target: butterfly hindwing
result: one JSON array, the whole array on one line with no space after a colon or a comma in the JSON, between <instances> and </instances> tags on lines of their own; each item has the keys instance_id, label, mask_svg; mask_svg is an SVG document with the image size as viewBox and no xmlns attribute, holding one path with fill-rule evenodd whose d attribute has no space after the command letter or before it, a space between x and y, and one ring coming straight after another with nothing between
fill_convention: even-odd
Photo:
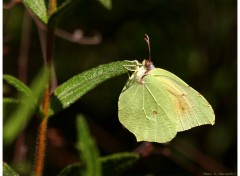
<instances>
[{"instance_id":1,"label":"butterfly hindwing","mask_svg":"<svg viewBox=\"0 0 240 176\"><path fill-rule=\"evenodd\" d=\"M151 75L146 75L148 76L144 76L142 82L132 79L127 82L119 98L119 119L122 124L131 132L135 135L138 141L149 141L162 143L167 142L174 138L177 132L177 125L178 121L177 118L177 114L175 110L175 105L172 100L172 98L168 91L164 86L158 79Z\"/></svg>"}]
</instances>

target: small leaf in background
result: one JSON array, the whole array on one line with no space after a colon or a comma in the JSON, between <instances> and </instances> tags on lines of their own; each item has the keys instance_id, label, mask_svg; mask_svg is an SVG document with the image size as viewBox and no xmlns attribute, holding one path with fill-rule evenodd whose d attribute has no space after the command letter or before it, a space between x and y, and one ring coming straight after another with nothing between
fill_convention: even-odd
<instances>
[{"instance_id":1,"label":"small leaf in background","mask_svg":"<svg viewBox=\"0 0 240 176\"><path fill-rule=\"evenodd\" d=\"M7 98L3 98L3 123L5 119L8 119L5 117L9 116L13 111L14 113L15 108L20 104L20 100L19 99Z\"/></svg>"},{"instance_id":2,"label":"small leaf in background","mask_svg":"<svg viewBox=\"0 0 240 176\"><path fill-rule=\"evenodd\" d=\"M85 172L85 169L82 164L78 163L74 163L74 164L69 165L62 170L58 176L84 176Z\"/></svg>"},{"instance_id":3,"label":"small leaf in background","mask_svg":"<svg viewBox=\"0 0 240 176\"><path fill-rule=\"evenodd\" d=\"M58 6L56 10L49 18L48 25L53 26L57 23L56 22L60 21L62 19L63 15L64 15L70 11L70 10L76 6L76 4L81 0L66 0L60 4L58 4Z\"/></svg>"},{"instance_id":4,"label":"small leaf in background","mask_svg":"<svg viewBox=\"0 0 240 176\"><path fill-rule=\"evenodd\" d=\"M21 176L24 175L22 176L26 176L31 175L33 166L33 164L32 160L26 160L22 161L17 161L13 162L13 164L11 165L14 170Z\"/></svg>"},{"instance_id":5,"label":"small leaf in background","mask_svg":"<svg viewBox=\"0 0 240 176\"><path fill-rule=\"evenodd\" d=\"M116 61L118 62L114 62L107 64L101 65L97 67L84 72L77 75L65 82L56 89L51 97L51 108L53 111L53 113L59 112L60 110L64 109L69 106L73 103L77 101L78 99L101 83L111 78L118 76L122 74L127 73L127 70L122 66L127 63L125 62L127 61Z\"/></svg>"},{"instance_id":6,"label":"small leaf in background","mask_svg":"<svg viewBox=\"0 0 240 176\"><path fill-rule=\"evenodd\" d=\"M16 88L16 90L17 90L22 93L27 94L29 94L29 96L32 92L30 88L25 84L21 81L13 76L9 75L5 75L7 74L3 75L3 80L5 81L10 85Z\"/></svg>"},{"instance_id":7,"label":"small leaf in background","mask_svg":"<svg viewBox=\"0 0 240 176\"><path fill-rule=\"evenodd\" d=\"M84 167L85 167L85 171L83 176L101 176L102 174L101 163L98 158L99 156L98 150L96 145L94 141L91 137L87 124L87 123L82 115L79 115L77 118L77 134L78 132L77 145L76 143L77 148L80 152L80 157Z\"/></svg>"},{"instance_id":8,"label":"small leaf in background","mask_svg":"<svg viewBox=\"0 0 240 176\"><path fill-rule=\"evenodd\" d=\"M21 1L33 12L33 14L37 16L43 23L47 24L48 22L47 8L46 5L45 0L25 0Z\"/></svg>"},{"instance_id":9,"label":"small leaf in background","mask_svg":"<svg viewBox=\"0 0 240 176\"><path fill-rule=\"evenodd\" d=\"M118 153L110 155L103 157L100 158L100 160L102 164L103 175L114 175L122 173L131 167L132 167L133 164L136 163L139 158L139 156L137 153L129 152L126 152L122 153Z\"/></svg>"},{"instance_id":10,"label":"small leaf in background","mask_svg":"<svg viewBox=\"0 0 240 176\"><path fill-rule=\"evenodd\" d=\"M21 103L20 104L17 108L6 121L3 126L3 137L4 145L9 145L18 135L25 127L34 111L34 107L36 107L38 102L36 100L40 99L45 89L49 79L49 69L43 69L37 76L34 80L31 88L33 95L35 98L33 100L32 96L28 96L24 95L21 99Z\"/></svg>"},{"instance_id":11,"label":"small leaf in background","mask_svg":"<svg viewBox=\"0 0 240 176\"><path fill-rule=\"evenodd\" d=\"M128 169L132 167L132 165L136 163L139 158L139 156L137 153L129 152L126 152L122 153L118 153L102 157L101 157L97 159L101 162L102 170L102 175L106 176L109 175L117 175L122 173ZM83 164L78 163L74 163L74 164L69 165L61 171L59 175L57 176L72 176L83 175L84 173L84 169Z\"/></svg>"},{"instance_id":12,"label":"small leaf in background","mask_svg":"<svg viewBox=\"0 0 240 176\"><path fill-rule=\"evenodd\" d=\"M19 176L7 163L3 162L3 176Z\"/></svg>"},{"instance_id":13,"label":"small leaf in background","mask_svg":"<svg viewBox=\"0 0 240 176\"><path fill-rule=\"evenodd\" d=\"M110 10L112 7L112 0L98 0L104 7Z\"/></svg>"}]
</instances>

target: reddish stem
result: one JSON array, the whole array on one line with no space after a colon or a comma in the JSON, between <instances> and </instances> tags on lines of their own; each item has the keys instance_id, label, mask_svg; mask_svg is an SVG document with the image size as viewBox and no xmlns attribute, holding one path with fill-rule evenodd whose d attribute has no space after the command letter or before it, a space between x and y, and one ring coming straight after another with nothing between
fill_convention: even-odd
<instances>
[{"instance_id":1,"label":"reddish stem","mask_svg":"<svg viewBox=\"0 0 240 176\"><path fill-rule=\"evenodd\" d=\"M47 125L48 119L49 102L50 98L50 91L49 87L48 87L45 92L44 98L43 101L43 107L44 117L40 125L38 135L38 140L37 147L35 169L34 171L36 176L41 176L43 171L44 161L45 154L46 142Z\"/></svg>"},{"instance_id":2,"label":"reddish stem","mask_svg":"<svg viewBox=\"0 0 240 176\"><path fill-rule=\"evenodd\" d=\"M41 123L39 128L38 139L37 148L35 165L35 169L34 171L36 176L42 176L44 166L44 162L46 143L47 126L48 118L48 113L50 101L50 98L51 84L48 84L45 93L42 105L43 109L44 117ZM47 35L46 58L45 59L45 67L47 67L51 69L52 65L53 50L54 32L54 27L50 26L48 26ZM50 17L55 11L56 9L56 0L50 0L49 5L48 13Z\"/></svg>"}]
</instances>

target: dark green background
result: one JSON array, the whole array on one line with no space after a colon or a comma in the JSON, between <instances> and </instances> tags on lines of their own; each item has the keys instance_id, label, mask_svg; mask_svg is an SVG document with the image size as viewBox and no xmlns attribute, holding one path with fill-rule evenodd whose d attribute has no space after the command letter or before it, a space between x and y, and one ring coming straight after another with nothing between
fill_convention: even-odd
<instances>
[{"instance_id":1,"label":"dark green background","mask_svg":"<svg viewBox=\"0 0 240 176\"><path fill-rule=\"evenodd\" d=\"M142 60L148 57L148 49L143 37L146 32L149 36L151 43L152 59L156 67L165 69L177 75L202 94L212 106L216 115L216 124L198 127L179 133L169 146L174 155L166 156L161 153L155 152L143 158L131 169L122 175L200 175L204 172L208 173L207 169L199 166L197 161L207 162L206 157L225 167L227 173L236 172L237 164L237 4L236 0L112 0L112 9L108 10L98 2L92 0L80 2L59 24L59 28L72 33L77 28L84 30L85 35L90 36L97 30L103 38L99 45L81 45L67 41L59 37L55 37L54 59L58 83L60 84L75 75L81 72L105 63L120 60ZM132 151L139 145L132 134L122 127L118 120L117 109L118 97L129 75L126 75L109 80L88 93L72 106L50 119L45 173L53 176L67 164L76 161L77 155L74 149L75 133L75 115L81 113L87 118L93 135L97 142L102 155L125 151ZM11 74L18 77L18 63L22 29L24 9L22 4L17 4L13 8L3 11L3 73ZM38 71L43 63L37 28L33 22L32 24L28 66L27 70L29 83ZM34 117L25 131L28 148L27 159L32 164L35 147L34 142L39 119ZM188 158L177 153L187 148L179 148L174 145L179 140L197 149ZM12 163L14 158L15 144L4 150L4 161ZM155 144L156 148L163 149L165 145ZM215 166L209 163L208 167L214 170ZM198 152L202 153L205 157L199 156Z\"/></svg>"}]
</instances>

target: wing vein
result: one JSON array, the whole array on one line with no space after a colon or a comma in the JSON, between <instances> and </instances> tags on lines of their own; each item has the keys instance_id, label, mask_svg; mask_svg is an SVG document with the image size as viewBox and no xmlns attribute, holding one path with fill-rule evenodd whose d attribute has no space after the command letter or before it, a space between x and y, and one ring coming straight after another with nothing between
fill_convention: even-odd
<instances>
[{"instance_id":1,"label":"wing vein","mask_svg":"<svg viewBox=\"0 0 240 176\"><path fill-rule=\"evenodd\" d=\"M151 96L155 101L157 104L164 112L168 118L169 120L170 118L168 114L167 114L165 110L164 110L158 102L153 95L151 91L147 86L145 83L144 86L147 90ZM169 129L171 128L168 128L169 133L170 131L171 137L175 137L174 136L170 130Z\"/></svg>"},{"instance_id":2,"label":"wing vein","mask_svg":"<svg viewBox=\"0 0 240 176\"><path fill-rule=\"evenodd\" d=\"M184 98L185 100L188 104L188 105L191 109L191 110L193 113L194 117L196 120L198 125L200 125L200 124L196 115L192 106L189 102L185 96L183 96L183 100ZM181 92L177 89L172 86L165 81L163 79L162 82L163 82L176 91L181 94ZM167 77L169 79L173 81L176 81L171 79L173 78L163 75L163 77ZM192 127L194 126L192 125L190 119L188 119ZM181 89L183 92L183 89L179 86L178 85L179 89ZM187 114L189 114L188 111Z\"/></svg>"}]
</instances>

